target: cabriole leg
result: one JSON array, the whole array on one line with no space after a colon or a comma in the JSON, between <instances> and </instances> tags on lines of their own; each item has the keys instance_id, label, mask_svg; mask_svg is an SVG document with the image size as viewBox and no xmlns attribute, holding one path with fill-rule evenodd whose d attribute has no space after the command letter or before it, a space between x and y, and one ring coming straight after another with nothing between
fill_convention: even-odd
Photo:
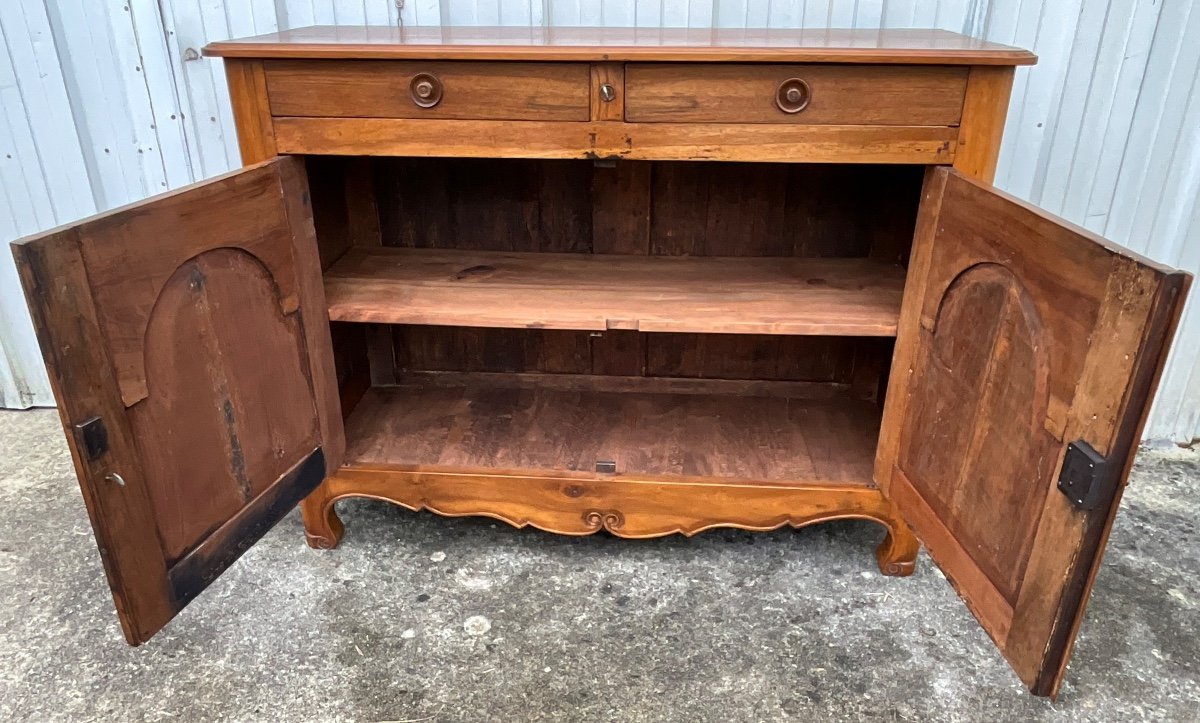
<instances>
[{"instance_id":1,"label":"cabriole leg","mask_svg":"<svg viewBox=\"0 0 1200 723\"><path fill-rule=\"evenodd\" d=\"M307 542L312 548L326 550L335 548L339 543L344 533L344 527L334 508L329 482L326 480L301 502L300 506Z\"/></svg>"},{"instance_id":2,"label":"cabriole leg","mask_svg":"<svg viewBox=\"0 0 1200 723\"><path fill-rule=\"evenodd\" d=\"M897 515L888 520L881 520L887 526L887 534L876 550L876 558L880 571L883 575L900 577L909 576L914 572L919 543L907 524Z\"/></svg>"}]
</instances>

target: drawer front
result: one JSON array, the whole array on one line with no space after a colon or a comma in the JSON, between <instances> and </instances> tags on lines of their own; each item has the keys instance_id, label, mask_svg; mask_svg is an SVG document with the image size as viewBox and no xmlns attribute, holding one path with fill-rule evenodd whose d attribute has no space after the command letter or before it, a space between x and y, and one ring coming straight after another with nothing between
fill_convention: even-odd
<instances>
[{"instance_id":1,"label":"drawer front","mask_svg":"<svg viewBox=\"0 0 1200 723\"><path fill-rule=\"evenodd\" d=\"M272 116L321 117L410 118L585 121L589 119L589 65L582 63L429 62L417 61L281 61L265 61L266 84Z\"/></svg>"},{"instance_id":2,"label":"drawer front","mask_svg":"<svg viewBox=\"0 0 1200 723\"><path fill-rule=\"evenodd\" d=\"M885 125L957 125L961 116L968 69L956 67L925 66L692 64L629 64L626 68L625 120L636 122L684 122Z\"/></svg>"}]
</instances>

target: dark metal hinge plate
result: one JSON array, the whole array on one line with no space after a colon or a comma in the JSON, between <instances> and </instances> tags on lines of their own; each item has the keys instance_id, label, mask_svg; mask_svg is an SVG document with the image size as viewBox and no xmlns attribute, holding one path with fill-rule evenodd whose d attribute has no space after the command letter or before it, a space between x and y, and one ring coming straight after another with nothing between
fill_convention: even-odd
<instances>
[{"instance_id":1,"label":"dark metal hinge plate","mask_svg":"<svg viewBox=\"0 0 1200 723\"><path fill-rule=\"evenodd\" d=\"M95 416L83 422L75 425L76 433L88 461L95 460L107 452L109 447L106 427L101 417Z\"/></svg>"},{"instance_id":2,"label":"dark metal hinge plate","mask_svg":"<svg viewBox=\"0 0 1200 723\"><path fill-rule=\"evenodd\" d=\"M1109 473L1107 460L1089 444L1081 439L1068 444L1058 482L1058 489L1079 509L1087 511L1096 509L1110 502L1116 486L1116 476Z\"/></svg>"}]
</instances>

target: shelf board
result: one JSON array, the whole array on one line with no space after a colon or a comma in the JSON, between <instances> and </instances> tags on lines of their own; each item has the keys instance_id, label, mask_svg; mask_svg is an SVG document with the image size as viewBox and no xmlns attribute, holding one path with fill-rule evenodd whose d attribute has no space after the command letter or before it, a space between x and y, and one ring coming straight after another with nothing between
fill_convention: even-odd
<instances>
[{"instance_id":1,"label":"shelf board","mask_svg":"<svg viewBox=\"0 0 1200 723\"><path fill-rule=\"evenodd\" d=\"M695 382L678 386L643 377L644 390L627 378L611 383L591 377L539 375L550 384L540 384L535 375L452 373L412 374L396 386L370 388L346 420L346 468L387 468L492 475L552 475L607 479L718 479L725 484L795 487L809 485L873 487L872 472L881 414L873 402L847 398L810 398L795 383ZM602 460L615 462L616 474L597 474L596 463Z\"/></svg>"},{"instance_id":2,"label":"shelf board","mask_svg":"<svg viewBox=\"0 0 1200 723\"><path fill-rule=\"evenodd\" d=\"M745 258L526 253L401 248L355 248L348 252L326 272L325 285L331 321L459 326L588 330L622 329L649 332L673 332L820 335L895 336L904 281L903 268L862 258Z\"/></svg>"}]
</instances>

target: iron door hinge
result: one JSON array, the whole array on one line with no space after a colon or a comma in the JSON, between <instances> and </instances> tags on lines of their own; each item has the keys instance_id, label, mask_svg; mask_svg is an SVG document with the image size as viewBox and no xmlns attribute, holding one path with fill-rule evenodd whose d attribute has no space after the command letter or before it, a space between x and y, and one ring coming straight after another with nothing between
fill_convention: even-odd
<instances>
[{"instance_id":1,"label":"iron door hinge","mask_svg":"<svg viewBox=\"0 0 1200 723\"><path fill-rule=\"evenodd\" d=\"M88 461L96 460L108 451L109 446L106 427L102 419L98 416L94 416L81 423L75 425L78 438Z\"/></svg>"},{"instance_id":2,"label":"iron door hinge","mask_svg":"<svg viewBox=\"0 0 1200 723\"><path fill-rule=\"evenodd\" d=\"M1072 503L1078 509L1088 511L1096 509L1110 501L1115 490L1116 476L1109 473L1108 461L1088 443L1082 440L1077 440L1068 444L1058 482L1058 488Z\"/></svg>"}]
</instances>

